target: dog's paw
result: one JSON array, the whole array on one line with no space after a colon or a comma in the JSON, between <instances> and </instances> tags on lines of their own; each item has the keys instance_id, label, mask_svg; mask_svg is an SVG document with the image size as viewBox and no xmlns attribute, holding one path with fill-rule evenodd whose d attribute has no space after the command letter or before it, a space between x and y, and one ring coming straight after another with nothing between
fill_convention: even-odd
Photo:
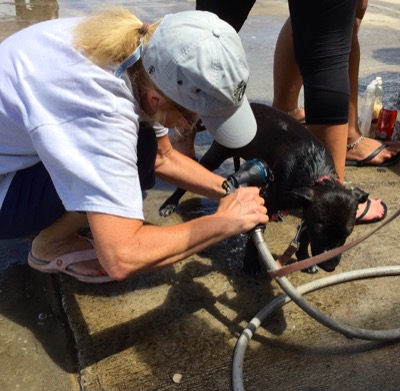
<instances>
[{"instance_id":1,"label":"dog's paw","mask_svg":"<svg viewBox=\"0 0 400 391\"><path fill-rule=\"evenodd\" d=\"M159 215L162 217L166 217L170 215L176 211L176 205L172 204L163 204L159 209Z\"/></svg>"},{"instance_id":2,"label":"dog's paw","mask_svg":"<svg viewBox=\"0 0 400 391\"><path fill-rule=\"evenodd\" d=\"M327 272L333 272L339 264L341 259L341 255L323 262L318 265L321 269Z\"/></svg>"},{"instance_id":3,"label":"dog's paw","mask_svg":"<svg viewBox=\"0 0 400 391\"><path fill-rule=\"evenodd\" d=\"M314 274L318 273L318 269L316 265L313 265L309 267L301 270L304 273L310 274Z\"/></svg>"}]
</instances>

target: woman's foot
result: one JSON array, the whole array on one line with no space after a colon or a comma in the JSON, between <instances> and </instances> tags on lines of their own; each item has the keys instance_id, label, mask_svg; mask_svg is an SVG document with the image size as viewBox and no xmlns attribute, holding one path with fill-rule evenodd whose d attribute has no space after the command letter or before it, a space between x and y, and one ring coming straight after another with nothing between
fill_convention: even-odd
<instances>
[{"instance_id":1,"label":"woman's foot","mask_svg":"<svg viewBox=\"0 0 400 391\"><path fill-rule=\"evenodd\" d=\"M363 224L367 224L379 222L385 218L387 212L387 208L385 204L382 200L378 198L379 199L368 199L364 204L359 204L358 209L356 215L356 224L358 225Z\"/></svg>"},{"instance_id":2,"label":"woman's foot","mask_svg":"<svg viewBox=\"0 0 400 391\"><path fill-rule=\"evenodd\" d=\"M32 241L32 248L31 252L32 256L38 260L45 262L49 262L63 255L85 250L89 250L93 248L92 244L88 239L75 235L66 241L64 240L57 243L54 242L50 243L46 243L39 235ZM87 260L75 263L68 266L68 270L74 271L77 275L88 276L103 276L107 274L100 264L98 260L95 258L91 260Z\"/></svg>"},{"instance_id":3,"label":"woman's foot","mask_svg":"<svg viewBox=\"0 0 400 391\"><path fill-rule=\"evenodd\" d=\"M382 148L382 142L368 137L360 137L355 140L349 140L348 142L346 158L346 165L350 166L353 165L369 165L375 166L384 165L395 156L400 152L400 142L388 142L386 146Z\"/></svg>"}]
</instances>

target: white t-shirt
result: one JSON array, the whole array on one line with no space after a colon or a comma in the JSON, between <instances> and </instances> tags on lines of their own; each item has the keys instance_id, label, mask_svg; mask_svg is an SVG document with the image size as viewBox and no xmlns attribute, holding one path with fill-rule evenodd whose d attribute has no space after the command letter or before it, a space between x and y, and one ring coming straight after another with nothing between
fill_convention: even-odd
<instances>
[{"instance_id":1,"label":"white t-shirt","mask_svg":"<svg viewBox=\"0 0 400 391\"><path fill-rule=\"evenodd\" d=\"M3 201L14 173L42 161L49 173L67 211L94 211L131 218L143 219L142 198L138 175L136 150L140 116L140 106L137 95L125 73L121 78L114 77L116 66L106 70L96 65L73 47L73 29L82 18L71 18L48 21L31 26L11 36L0 44L0 207ZM157 136L165 135L169 130L157 127Z\"/></svg>"}]
</instances>

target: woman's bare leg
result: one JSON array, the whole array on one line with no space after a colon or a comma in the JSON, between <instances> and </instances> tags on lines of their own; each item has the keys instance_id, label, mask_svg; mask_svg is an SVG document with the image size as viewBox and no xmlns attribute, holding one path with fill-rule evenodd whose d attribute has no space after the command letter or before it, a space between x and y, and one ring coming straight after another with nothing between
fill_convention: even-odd
<instances>
[{"instance_id":1,"label":"woman's bare leg","mask_svg":"<svg viewBox=\"0 0 400 391\"><path fill-rule=\"evenodd\" d=\"M361 132L358 123L358 96L359 84L358 84L360 60L360 46L358 36L360 26L368 5L368 0L360 0L357 7L356 18L354 26L352 44L349 62L350 95L349 116L349 124L347 144L351 144L361 137ZM354 148L349 150L347 153L347 159L352 160L362 160L369 156L373 151L381 145L380 141L370 138L366 138ZM371 162L379 165L391 157L397 154L400 150L400 142L389 146L381 151Z\"/></svg>"},{"instance_id":2,"label":"woman's bare leg","mask_svg":"<svg viewBox=\"0 0 400 391\"><path fill-rule=\"evenodd\" d=\"M344 124L342 125L308 125L307 127L313 135L323 143L331 153L334 161L335 166L340 182L343 183L344 181L344 176L346 152L347 128L348 124Z\"/></svg>"},{"instance_id":3,"label":"woman's bare leg","mask_svg":"<svg viewBox=\"0 0 400 391\"><path fill-rule=\"evenodd\" d=\"M273 107L289 113L296 119L304 119L304 109L295 110L299 107L298 101L299 95L302 85L302 78L295 59L293 47L291 22L289 17L282 28L277 40L274 56L273 79L274 96L272 106Z\"/></svg>"}]
</instances>

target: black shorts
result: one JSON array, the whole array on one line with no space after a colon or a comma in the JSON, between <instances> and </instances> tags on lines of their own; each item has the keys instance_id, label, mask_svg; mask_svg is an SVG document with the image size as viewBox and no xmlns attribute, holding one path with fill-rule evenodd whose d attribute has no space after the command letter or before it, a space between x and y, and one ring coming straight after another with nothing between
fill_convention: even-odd
<instances>
[{"instance_id":1,"label":"black shorts","mask_svg":"<svg viewBox=\"0 0 400 391\"><path fill-rule=\"evenodd\" d=\"M214 13L221 19L225 21L231 25L238 32L246 20L256 0L196 0L196 10L208 11Z\"/></svg>"},{"instance_id":2,"label":"black shorts","mask_svg":"<svg viewBox=\"0 0 400 391\"><path fill-rule=\"evenodd\" d=\"M348 69L354 23L357 4L357 0L289 0L289 6L293 35L293 42L296 59L303 79L306 120L307 124L343 124L348 122L350 89Z\"/></svg>"},{"instance_id":3,"label":"black shorts","mask_svg":"<svg viewBox=\"0 0 400 391\"><path fill-rule=\"evenodd\" d=\"M357 4L357 0L288 0L293 33L293 42L296 59L303 79L306 120L307 124L343 124L348 122L350 89L348 71L348 64ZM230 24L239 32L256 0L196 0L196 9L209 11L214 13Z\"/></svg>"}]
</instances>

